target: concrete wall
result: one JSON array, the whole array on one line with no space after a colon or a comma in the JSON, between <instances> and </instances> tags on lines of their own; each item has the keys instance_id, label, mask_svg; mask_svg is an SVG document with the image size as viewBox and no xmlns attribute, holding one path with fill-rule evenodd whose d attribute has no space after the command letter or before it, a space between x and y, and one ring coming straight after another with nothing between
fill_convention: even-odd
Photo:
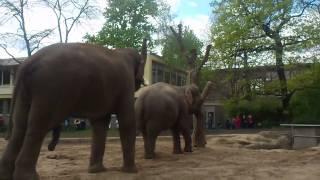
<instances>
[{"instance_id":1,"label":"concrete wall","mask_svg":"<svg viewBox=\"0 0 320 180\"><path fill-rule=\"evenodd\" d=\"M296 137L297 135L310 136L320 136L320 127L295 127L294 132L293 147L291 148L296 149L300 149L317 146L319 144L320 140L320 138L302 137Z\"/></svg>"}]
</instances>

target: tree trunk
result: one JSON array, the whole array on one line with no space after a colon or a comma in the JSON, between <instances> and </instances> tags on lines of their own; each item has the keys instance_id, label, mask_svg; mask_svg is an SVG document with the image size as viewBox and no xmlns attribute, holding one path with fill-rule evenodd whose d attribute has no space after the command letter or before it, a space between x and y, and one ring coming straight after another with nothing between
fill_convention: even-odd
<instances>
[{"instance_id":1,"label":"tree trunk","mask_svg":"<svg viewBox=\"0 0 320 180\"><path fill-rule=\"evenodd\" d=\"M276 47L275 51L276 61L276 68L280 83L280 92L282 97L283 113L284 113L288 110L289 102L288 100L291 98L287 98L288 94L287 84L287 80L285 75L285 71L282 57L283 55L283 46L280 38L275 38L275 43Z\"/></svg>"},{"instance_id":2,"label":"tree trunk","mask_svg":"<svg viewBox=\"0 0 320 180\"><path fill-rule=\"evenodd\" d=\"M244 52L243 61L244 59L244 67L243 76L245 80L244 91L245 91L244 94L245 92L245 97L250 98L251 98L251 92L250 81L248 73L249 73L248 57L247 52Z\"/></svg>"},{"instance_id":3,"label":"tree trunk","mask_svg":"<svg viewBox=\"0 0 320 180\"><path fill-rule=\"evenodd\" d=\"M194 123L195 127L194 126L193 136L192 134L193 138L194 146L197 147L205 147L206 143L205 134L204 122L204 118L202 110L202 107L203 103L208 95L212 84L212 82L208 81L202 92L201 97L201 102L199 105L198 111L194 113L194 114L196 118L196 123Z\"/></svg>"},{"instance_id":4,"label":"tree trunk","mask_svg":"<svg viewBox=\"0 0 320 180\"><path fill-rule=\"evenodd\" d=\"M20 14L21 12L20 17L21 15L20 19L21 17L20 27L23 32L23 36L27 50L28 56L29 57L31 56L32 52L31 53L30 40L29 41L28 37L25 24L24 11L24 1L20 1L20 10L21 10Z\"/></svg>"},{"instance_id":5,"label":"tree trunk","mask_svg":"<svg viewBox=\"0 0 320 180\"><path fill-rule=\"evenodd\" d=\"M196 118L196 123L194 123L195 125L194 130L192 136L192 137L194 144L195 147L205 147L206 143L204 128L205 129L203 126L204 124L204 117L200 107L200 110L194 114Z\"/></svg>"}]
</instances>

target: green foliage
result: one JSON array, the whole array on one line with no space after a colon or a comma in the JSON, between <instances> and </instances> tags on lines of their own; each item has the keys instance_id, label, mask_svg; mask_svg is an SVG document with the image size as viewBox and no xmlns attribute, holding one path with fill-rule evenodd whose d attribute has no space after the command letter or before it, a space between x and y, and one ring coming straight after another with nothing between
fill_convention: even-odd
<instances>
[{"instance_id":1,"label":"green foliage","mask_svg":"<svg viewBox=\"0 0 320 180\"><path fill-rule=\"evenodd\" d=\"M292 99L290 104L290 108L292 113L293 121L295 123L313 123L320 124L320 112L319 108L320 104L320 88L318 89L306 89L300 92L297 92Z\"/></svg>"},{"instance_id":2,"label":"green foliage","mask_svg":"<svg viewBox=\"0 0 320 180\"><path fill-rule=\"evenodd\" d=\"M312 3L319 5L320 1L314 1L310 3L311 0L304 1L294 0L270 1L252 0L227 0L223 1L213 1L212 5L214 17L214 23L211 30L212 34L212 40L214 43L214 48L221 52L219 60L223 62L222 64L228 64L230 68L234 65L243 65L241 58L235 59L236 56L240 57L243 52L248 51L251 65L270 63L270 59L259 58L259 61L265 62L256 62L254 58L250 58L262 53L266 51L271 52L275 50L275 39L280 38L282 45L286 51L293 51L297 52L303 48L308 48L313 47L319 44L320 13L314 12L312 8L317 6L311 6ZM275 64L274 59L271 63Z\"/></svg>"},{"instance_id":3,"label":"green foliage","mask_svg":"<svg viewBox=\"0 0 320 180\"><path fill-rule=\"evenodd\" d=\"M212 71L211 67L203 67L201 70L200 81L198 85L199 85L200 89L203 89L205 86L208 80L209 81L217 82L221 81L221 79L219 80L216 79L217 76L215 74L217 73L214 71Z\"/></svg>"},{"instance_id":4,"label":"green foliage","mask_svg":"<svg viewBox=\"0 0 320 180\"><path fill-rule=\"evenodd\" d=\"M131 47L136 48L140 48L143 38L147 37L151 40L151 35L155 30L155 26L150 23L150 19L154 17L158 16L158 4L156 0L108 0L108 6L106 7L104 15L106 19L106 21L104 25L97 35L86 35L85 38L89 43L93 43L110 46L116 48ZM150 40L149 42L149 46L152 45Z\"/></svg>"},{"instance_id":5,"label":"green foliage","mask_svg":"<svg viewBox=\"0 0 320 180\"><path fill-rule=\"evenodd\" d=\"M320 103L320 65L316 65L315 67L291 80L290 79L290 84L292 89L296 89L296 93L293 96L290 102L290 110L292 114L293 122L298 123L315 123L320 124L320 109L319 111Z\"/></svg>"},{"instance_id":6,"label":"green foliage","mask_svg":"<svg viewBox=\"0 0 320 180\"><path fill-rule=\"evenodd\" d=\"M167 63L168 64L172 66L183 68L187 68L187 64L185 59L182 55L177 41L173 34L171 32L163 41L163 46L162 53L163 57ZM192 30L187 27L182 28L184 29L182 33L182 42L186 51L188 51L192 49L196 49L197 50L197 54L200 54L203 46L203 43L197 37Z\"/></svg>"},{"instance_id":7,"label":"green foliage","mask_svg":"<svg viewBox=\"0 0 320 180\"><path fill-rule=\"evenodd\" d=\"M233 117L237 115L246 114L246 115L251 114L254 118L256 122L262 123L263 126L266 127L274 126L279 124L280 111L282 106L281 103L280 99L278 99L274 97L260 97L256 96L258 97L254 97L250 100L244 99L240 99L232 98L224 103L224 107L228 116Z\"/></svg>"}]
</instances>

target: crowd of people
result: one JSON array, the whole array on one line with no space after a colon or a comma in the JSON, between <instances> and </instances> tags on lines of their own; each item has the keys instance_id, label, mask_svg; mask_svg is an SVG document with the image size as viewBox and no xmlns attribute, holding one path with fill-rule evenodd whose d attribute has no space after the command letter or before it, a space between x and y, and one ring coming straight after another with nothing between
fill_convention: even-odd
<instances>
[{"instance_id":1,"label":"crowd of people","mask_svg":"<svg viewBox=\"0 0 320 180\"><path fill-rule=\"evenodd\" d=\"M229 120L227 120L225 125L226 129L232 129L249 128L254 128L256 125L256 123L252 115L250 114L247 115L247 117L244 113L241 117L238 113L238 115L234 117L232 117L231 121Z\"/></svg>"}]
</instances>

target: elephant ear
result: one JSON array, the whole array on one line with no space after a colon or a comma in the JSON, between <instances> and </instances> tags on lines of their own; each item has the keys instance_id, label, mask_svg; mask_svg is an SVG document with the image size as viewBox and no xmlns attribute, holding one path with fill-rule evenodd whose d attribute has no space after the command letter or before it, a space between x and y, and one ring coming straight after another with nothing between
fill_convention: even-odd
<instances>
[{"instance_id":1,"label":"elephant ear","mask_svg":"<svg viewBox=\"0 0 320 180\"><path fill-rule=\"evenodd\" d=\"M184 92L185 98L188 104L191 105L192 105L193 101L193 98L192 93L190 88L186 88Z\"/></svg>"},{"instance_id":2,"label":"elephant ear","mask_svg":"<svg viewBox=\"0 0 320 180\"><path fill-rule=\"evenodd\" d=\"M139 59L139 64L136 75L136 80L140 80L143 81L144 69L146 61L147 55L147 41L144 37L142 46L141 51L141 56L140 54L141 59Z\"/></svg>"}]
</instances>

